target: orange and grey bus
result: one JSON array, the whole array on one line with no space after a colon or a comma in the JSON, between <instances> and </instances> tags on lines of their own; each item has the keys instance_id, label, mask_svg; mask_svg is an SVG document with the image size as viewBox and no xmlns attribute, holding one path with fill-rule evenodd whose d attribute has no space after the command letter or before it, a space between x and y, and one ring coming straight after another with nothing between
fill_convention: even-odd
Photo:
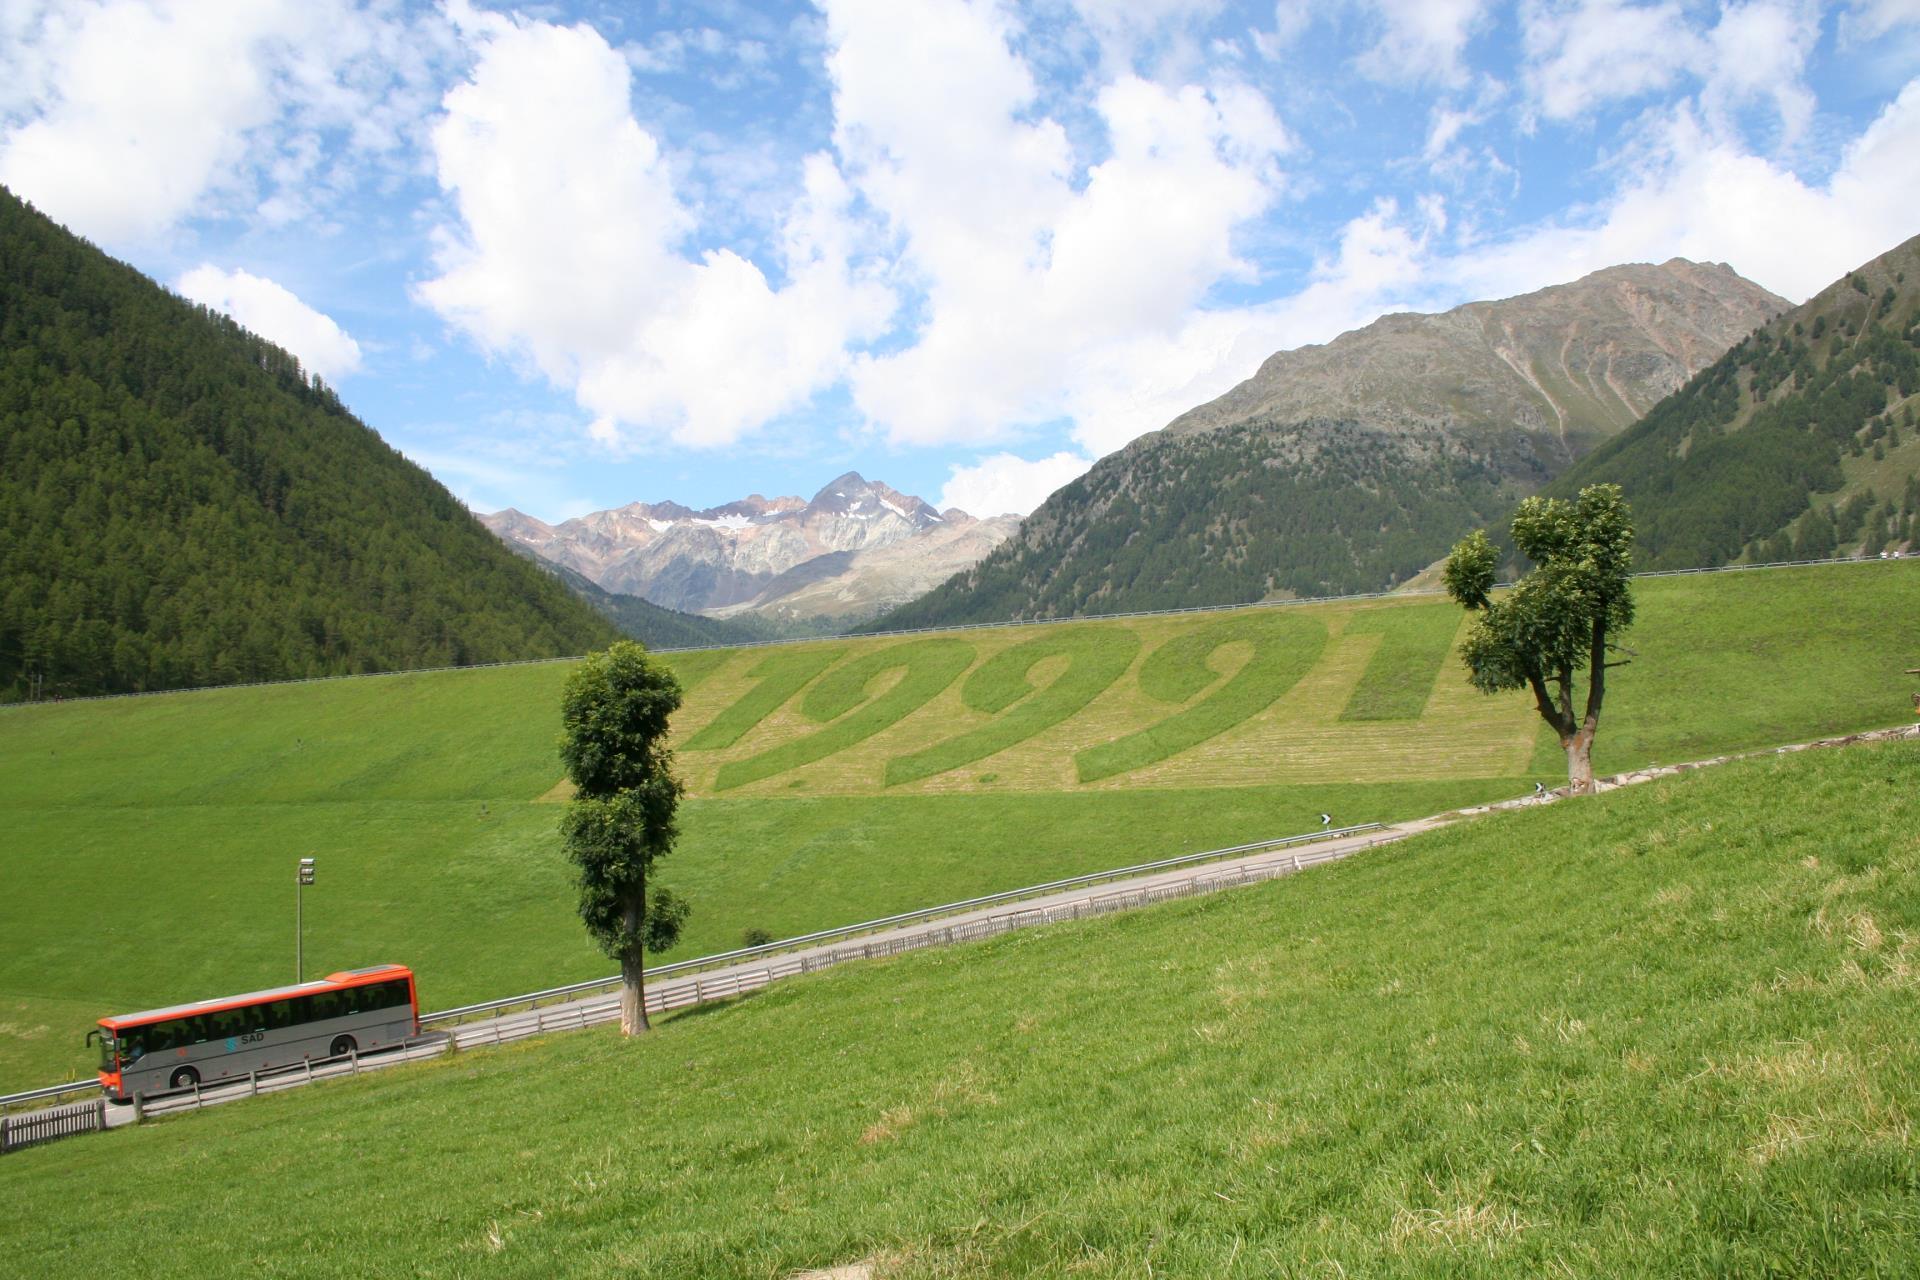
<instances>
[{"instance_id":1,"label":"orange and grey bus","mask_svg":"<svg viewBox=\"0 0 1920 1280\"><path fill-rule=\"evenodd\" d=\"M185 1089L316 1059L393 1047L418 1034L418 1007L413 973L402 965L385 965L331 974L319 981L101 1019L98 1028L87 1035L100 1040L100 1081L109 1098L124 1102L135 1095Z\"/></svg>"}]
</instances>

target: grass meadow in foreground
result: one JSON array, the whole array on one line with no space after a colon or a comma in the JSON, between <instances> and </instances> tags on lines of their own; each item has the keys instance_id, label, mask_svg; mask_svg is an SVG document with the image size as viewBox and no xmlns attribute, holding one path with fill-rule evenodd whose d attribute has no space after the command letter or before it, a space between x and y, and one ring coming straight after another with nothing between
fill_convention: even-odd
<instances>
[{"instance_id":1,"label":"grass meadow in foreground","mask_svg":"<svg viewBox=\"0 0 1920 1280\"><path fill-rule=\"evenodd\" d=\"M155 1277L245 1271L307 1275L769 1277L865 1259L883 1280L940 1276L1909 1275L1920 1252L1920 1161L1911 1126L1920 1098L1920 1050L1912 1033L1920 976L1920 747L1901 745L1764 758L1576 802L1492 816L1261 887L800 979L624 1042L610 1032L565 1035L28 1151L0 1162L7 1258L26 1275L91 1275L110 1257Z\"/></svg>"},{"instance_id":2,"label":"grass meadow in foreground","mask_svg":"<svg viewBox=\"0 0 1920 1280\"><path fill-rule=\"evenodd\" d=\"M1311 829L1323 810L1342 823L1414 817L1560 781L1565 767L1523 698L1474 694L1449 651L1462 611L1429 600L1360 602L668 655L688 686L680 761L694 788L662 879L694 902L688 934L669 960L734 947L749 929L791 934L1107 867ZM306 897L308 974L390 960L415 966L428 1006L439 1008L606 975L611 966L584 939L556 835L558 700L568 664L552 663L0 710L0 849L9 888L0 903L0 1091L83 1076L82 1035L98 1016L290 981L294 859L317 856L320 881ZM1906 717L1920 561L1643 580L1633 664L1616 672L1595 756L1602 771L1888 725Z\"/></svg>"}]
</instances>

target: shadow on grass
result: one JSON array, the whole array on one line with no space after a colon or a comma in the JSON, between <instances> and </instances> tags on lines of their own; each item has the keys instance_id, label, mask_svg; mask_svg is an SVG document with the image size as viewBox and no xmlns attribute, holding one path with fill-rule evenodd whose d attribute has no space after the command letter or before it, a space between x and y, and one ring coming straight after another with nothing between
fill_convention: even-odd
<instances>
[{"instance_id":1,"label":"shadow on grass","mask_svg":"<svg viewBox=\"0 0 1920 1280\"><path fill-rule=\"evenodd\" d=\"M712 999L702 1004L683 1009L669 1011L651 1016L652 1025L658 1026L706 1017L735 1008L768 992L769 987L761 987L731 996Z\"/></svg>"}]
</instances>

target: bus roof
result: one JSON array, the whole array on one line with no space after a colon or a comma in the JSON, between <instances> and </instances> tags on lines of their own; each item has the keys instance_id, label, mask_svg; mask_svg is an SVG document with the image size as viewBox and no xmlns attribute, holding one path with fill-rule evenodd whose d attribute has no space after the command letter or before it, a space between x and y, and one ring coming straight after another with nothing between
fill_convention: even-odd
<instances>
[{"instance_id":1,"label":"bus roof","mask_svg":"<svg viewBox=\"0 0 1920 1280\"><path fill-rule=\"evenodd\" d=\"M136 1025L178 1016L212 1013L345 986L354 986L384 978L411 976L411 971L403 965L382 965L329 974L326 978L298 984L103 1018L99 1020L99 1025L116 1029L123 1026Z\"/></svg>"}]
</instances>

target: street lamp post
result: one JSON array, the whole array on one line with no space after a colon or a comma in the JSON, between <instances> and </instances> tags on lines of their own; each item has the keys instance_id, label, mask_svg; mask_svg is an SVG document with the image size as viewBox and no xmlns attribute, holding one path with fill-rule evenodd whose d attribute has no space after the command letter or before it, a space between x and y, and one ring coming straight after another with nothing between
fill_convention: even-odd
<instances>
[{"instance_id":1,"label":"street lamp post","mask_svg":"<svg viewBox=\"0 0 1920 1280\"><path fill-rule=\"evenodd\" d=\"M315 870L315 859L311 857L299 859L296 882L296 986L303 981L303 917L302 894L303 888L314 884Z\"/></svg>"}]
</instances>

